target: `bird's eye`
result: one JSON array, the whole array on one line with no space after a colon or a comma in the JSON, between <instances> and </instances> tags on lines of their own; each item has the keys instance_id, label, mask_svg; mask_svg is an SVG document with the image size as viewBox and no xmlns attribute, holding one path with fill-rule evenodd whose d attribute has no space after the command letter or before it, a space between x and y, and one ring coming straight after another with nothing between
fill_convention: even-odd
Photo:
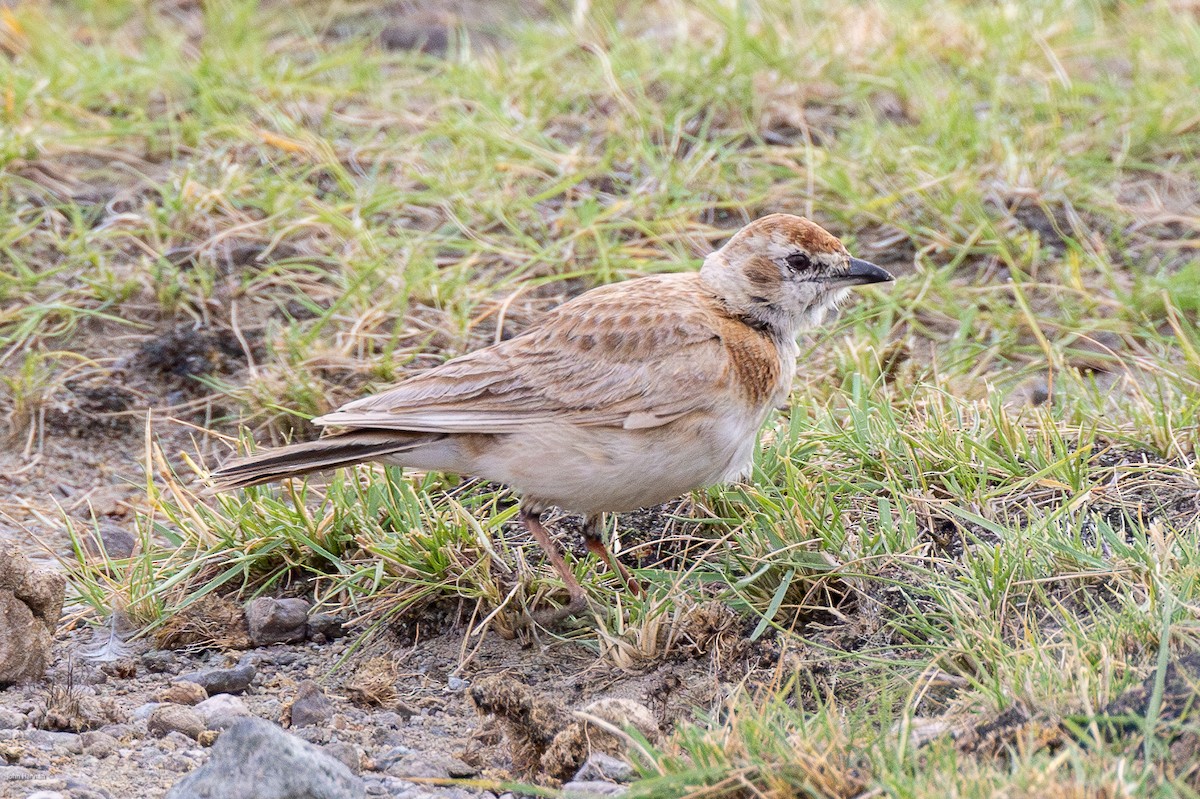
<instances>
[{"instance_id":1,"label":"bird's eye","mask_svg":"<svg viewBox=\"0 0 1200 799\"><path fill-rule=\"evenodd\" d=\"M794 271L800 271L810 269L812 265L811 260L808 254L800 252L796 252L787 256L786 260L788 267Z\"/></svg>"}]
</instances>

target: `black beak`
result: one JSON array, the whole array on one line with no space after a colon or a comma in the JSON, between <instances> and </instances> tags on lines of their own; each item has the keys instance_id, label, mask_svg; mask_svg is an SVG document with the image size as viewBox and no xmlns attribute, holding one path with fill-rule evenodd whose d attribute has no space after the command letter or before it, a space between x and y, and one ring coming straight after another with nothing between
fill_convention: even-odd
<instances>
[{"instance_id":1,"label":"black beak","mask_svg":"<svg viewBox=\"0 0 1200 799\"><path fill-rule=\"evenodd\" d=\"M848 271L828 278L829 282L839 286L854 286L892 281L895 279L893 275L885 270L869 262L851 257L849 261L850 266Z\"/></svg>"}]
</instances>

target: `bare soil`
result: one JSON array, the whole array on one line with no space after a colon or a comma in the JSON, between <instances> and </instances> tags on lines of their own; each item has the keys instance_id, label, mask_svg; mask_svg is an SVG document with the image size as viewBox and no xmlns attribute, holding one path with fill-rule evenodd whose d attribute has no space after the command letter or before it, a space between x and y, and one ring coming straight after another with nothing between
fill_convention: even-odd
<instances>
[{"instance_id":1,"label":"bare soil","mask_svg":"<svg viewBox=\"0 0 1200 799\"><path fill-rule=\"evenodd\" d=\"M701 709L714 709L748 671L746 658L721 661L730 651L716 647L635 670L622 670L603 662L586 646L548 639L506 640L492 633L471 641L462 627L410 643L384 636L355 651L352 637L320 644L278 645L245 651L172 652L152 649L147 642L134 645L137 652L113 663L93 664L79 657L93 637L86 627L60 635L56 662L42 683L12 688L0 694L0 707L36 720L70 696L92 711L65 715L76 731L97 729L118 739L118 751L99 758L71 735L47 736L34 730L0 731L0 752L9 764L0 797L21 797L35 787L69 792L90 789L100 795L161 797L172 784L208 758L208 748L177 733L158 738L147 730L146 713L182 673L252 662L258 673L242 698L252 714L285 725L301 680L316 680L334 705L328 724L290 729L295 734L351 760L367 781L387 786L408 775L425 776L449 766L454 776L498 781L524 778L554 784L549 776L514 767L512 747L497 719L483 716L475 707L492 676L503 675L502 684L522 684L558 717L565 718L596 699L629 699L646 705L661 731ZM442 786L423 784L422 791L450 796L463 793L446 780Z\"/></svg>"}]
</instances>

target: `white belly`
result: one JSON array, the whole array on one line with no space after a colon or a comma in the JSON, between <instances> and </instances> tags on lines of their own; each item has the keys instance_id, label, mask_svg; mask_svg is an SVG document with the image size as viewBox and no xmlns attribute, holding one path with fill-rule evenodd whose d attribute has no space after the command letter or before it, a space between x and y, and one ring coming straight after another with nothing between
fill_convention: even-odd
<instances>
[{"instance_id":1,"label":"white belly","mask_svg":"<svg viewBox=\"0 0 1200 799\"><path fill-rule=\"evenodd\" d=\"M501 480L532 500L583 513L627 511L662 503L698 488L732 478L748 466L752 458L758 420L681 420L657 429L632 431L594 428L573 428L565 436L561 429L546 429L510 442L520 448L520 455L504 446L493 461Z\"/></svg>"},{"instance_id":2,"label":"white belly","mask_svg":"<svg viewBox=\"0 0 1200 799\"><path fill-rule=\"evenodd\" d=\"M697 488L739 478L749 471L758 431L766 413L750 419L743 413L720 418L696 414L657 428L633 430L552 424L532 427L521 432L465 442L452 437L430 448L402 455L404 465L467 474L507 484L534 505L554 505L570 512L587 514L628 511L663 503Z\"/></svg>"}]
</instances>

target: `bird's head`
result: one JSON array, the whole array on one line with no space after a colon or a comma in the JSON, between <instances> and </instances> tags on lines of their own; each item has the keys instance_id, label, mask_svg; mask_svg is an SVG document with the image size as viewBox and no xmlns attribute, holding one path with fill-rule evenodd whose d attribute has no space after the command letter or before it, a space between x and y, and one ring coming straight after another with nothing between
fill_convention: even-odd
<instances>
[{"instance_id":1,"label":"bird's head","mask_svg":"<svg viewBox=\"0 0 1200 799\"><path fill-rule=\"evenodd\" d=\"M868 262L852 258L839 240L819 226L805 218L786 214L771 214L746 225L722 247L707 257L700 272L701 278L726 305L730 312L750 323L781 335L794 336L802 329L820 324L828 310L837 306L854 286L894 280L890 273Z\"/></svg>"}]
</instances>

